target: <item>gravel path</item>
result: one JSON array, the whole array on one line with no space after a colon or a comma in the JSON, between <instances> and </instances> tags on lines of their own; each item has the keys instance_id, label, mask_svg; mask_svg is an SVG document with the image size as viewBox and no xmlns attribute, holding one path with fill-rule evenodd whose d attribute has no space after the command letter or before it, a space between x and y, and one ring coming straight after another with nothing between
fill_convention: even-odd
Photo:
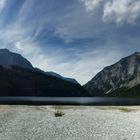
<instances>
[{"instance_id":1,"label":"gravel path","mask_svg":"<svg viewBox=\"0 0 140 140\"><path fill-rule=\"evenodd\" d=\"M123 107L112 107L73 107L62 109L65 115L61 117L55 117L54 112L55 110L51 107L44 107L12 106L0 106L0 140L140 140L140 107L131 107L127 108Z\"/></svg>"}]
</instances>

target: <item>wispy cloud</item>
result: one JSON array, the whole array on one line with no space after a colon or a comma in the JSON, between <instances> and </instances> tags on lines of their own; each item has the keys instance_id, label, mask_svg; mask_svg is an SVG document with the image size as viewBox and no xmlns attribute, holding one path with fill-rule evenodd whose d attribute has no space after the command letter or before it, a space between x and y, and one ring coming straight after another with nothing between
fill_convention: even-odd
<instances>
[{"instance_id":1,"label":"wispy cloud","mask_svg":"<svg viewBox=\"0 0 140 140\"><path fill-rule=\"evenodd\" d=\"M0 13L2 11L5 5L6 1L7 0L0 0Z\"/></svg>"},{"instance_id":2,"label":"wispy cloud","mask_svg":"<svg viewBox=\"0 0 140 140\"><path fill-rule=\"evenodd\" d=\"M115 1L117 0L114 0L106 2L104 9L103 21L104 20L106 22L115 22L119 24L124 23L134 23L140 16L140 1L138 0L123 0Z\"/></svg>"},{"instance_id":3,"label":"wispy cloud","mask_svg":"<svg viewBox=\"0 0 140 140\"><path fill-rule=\"evenodd\" d=\"M82 0L80 1L84 2L85 6L87 11L91 11L95 10L95 8L99 6L100 2L104 1L102 0Z\"/></svg>"},{"instance_id":4,"label":"wispy cloud","mask_svg":"<svg viewBox=\"0 0 140 140\"><path fill-rule=\"evenodd\" d=\"M46 71L54 71L64 76L76 78L81 84L83 84L90 80L94 75L106 66L111 64L115 62L122 57L127 55L135 51L140 51L139 47L140 41L140 35L139 28L140 30L139 17L140 3L138 0L134 0L133 3L129 0L122 0L118 1L112 0L73 0L69 1L61 0L59 2L56 0L40 0L42 1L34 0L21 0L23 1L16 0L10 1L4 0L0 0L0 49L5 47L11 50L21 54L25 57L30 60L35 67L38 67Z\"/></svg>"}]
</instances>

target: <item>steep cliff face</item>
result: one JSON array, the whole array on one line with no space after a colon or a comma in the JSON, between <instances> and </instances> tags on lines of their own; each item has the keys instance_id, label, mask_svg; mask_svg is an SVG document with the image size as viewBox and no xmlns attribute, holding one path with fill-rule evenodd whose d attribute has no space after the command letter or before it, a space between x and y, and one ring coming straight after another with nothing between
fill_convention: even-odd
<instances>
[{"instance_id":1,"label":"steep cliff face","mask_svg":"<svg viewBox=\"0 0 140 140\"><path fill-rule=\"evenodd\" d=\"M116 94L118 93L114 92L119 89L128 89L126 90L133 88L138 85L140 84L140 54L139 52L135 52L135 53L127 57L123 58L118 62L110 66L106 67L100 72L90 81L85 85L84 86L89 92L92 96L103 96L107 94L109 95L110 94L113 92Z\"/></svg>"}]
</instances>

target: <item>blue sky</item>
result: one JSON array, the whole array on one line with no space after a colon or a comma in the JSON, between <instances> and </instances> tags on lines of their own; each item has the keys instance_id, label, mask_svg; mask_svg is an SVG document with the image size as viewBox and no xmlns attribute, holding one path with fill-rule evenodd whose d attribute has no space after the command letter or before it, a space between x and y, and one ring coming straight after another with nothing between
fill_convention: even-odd
<instances>
[{"instance_id":1,"label":"blue sky","mask_svg":"<svg viewBox=\"0 0 140 140\"><path fill-rule=\"evenodd\" d=\"M136 51L140 51L140 1L138 0L115 0L0 0L0 48L7 48L10 50L21 54L29 60L35 67L39 67L45 71L54 71L64 76L76 78L81 84L85 84L88 81L103 68Z\"/></svg>"}]
</instances>

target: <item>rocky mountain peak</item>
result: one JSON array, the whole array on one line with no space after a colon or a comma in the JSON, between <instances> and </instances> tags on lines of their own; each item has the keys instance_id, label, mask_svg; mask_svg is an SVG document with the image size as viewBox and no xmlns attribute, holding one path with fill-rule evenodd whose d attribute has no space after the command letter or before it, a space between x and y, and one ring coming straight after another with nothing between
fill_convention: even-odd
<instances>
[{"instance_id":1,"label":"rocky mountain peak","mask_svg":"<svg viewBox=\"0 0 140 140\"><path fill-rule=\"evenodd\" d=\"M100 72L90 81L84 86L92 95L97 94L97 95L99 94L103 95L113 91L120 88L131 88L139 84L140 84L140 53L138 52L136 52L131 55L121 59L121 60L114 64L110 66L106 67Z\"/></svg>"}]
</instances>

